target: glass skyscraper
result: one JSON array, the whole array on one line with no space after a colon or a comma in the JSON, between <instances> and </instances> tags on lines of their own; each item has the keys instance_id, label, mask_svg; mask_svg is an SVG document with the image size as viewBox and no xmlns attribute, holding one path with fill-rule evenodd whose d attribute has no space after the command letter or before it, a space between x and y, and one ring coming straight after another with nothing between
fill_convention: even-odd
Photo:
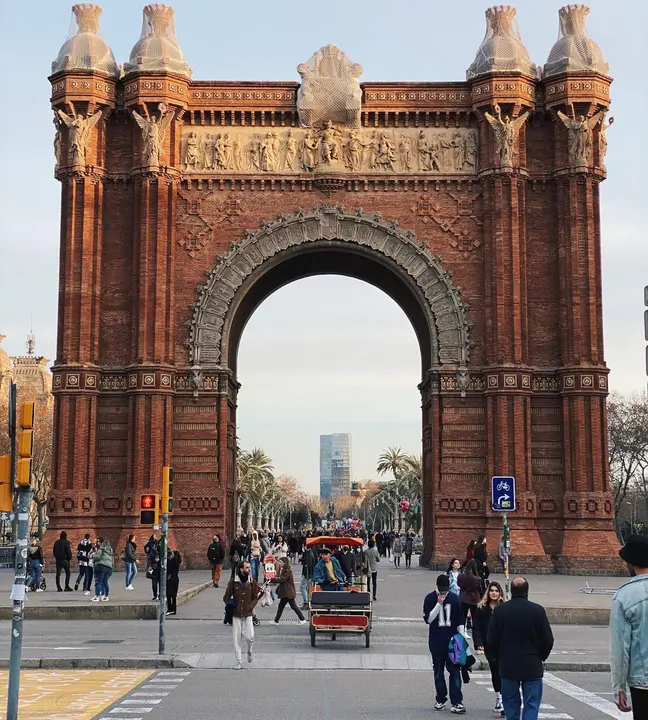
<instances>
[{"instance_id":1,"label":"glass skyscraper","mask_svg":"<svg viewBox=\"0 0 648 720\"><path fill-rule=\"evenodd\" d=\"M339 496L350 495L351 491L351 435L347 433L335 433L333 434L320 436L320 496L327 501Z\"/></svg>"}]
</instances>

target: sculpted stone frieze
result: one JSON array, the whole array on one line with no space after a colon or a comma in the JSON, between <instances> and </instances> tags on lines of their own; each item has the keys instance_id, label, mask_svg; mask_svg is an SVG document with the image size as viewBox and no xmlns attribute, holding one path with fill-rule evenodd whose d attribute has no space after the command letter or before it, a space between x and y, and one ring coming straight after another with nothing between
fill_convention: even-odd
<instances>
[{"instance_id":1,"label":"sculpted stone frieze","mask_svg":"<svg viewBox=\"0 0 648 720\"><path fill-rule=\"evenodd\" d=\"M391 263L411 280L424 300L433 342L433 363L456 365L463 369L469 361L469 326L466 307L448 272L439 259L418 243L413 233L404 230L394 221L383 221L379 214L365 214L362 210L348 211L343 207L326 205L288 215L283 215L271 222L262 222L258 231L246 231L244 239L233 246L229 253L220 259L218 265L207 272L208 282L198 287L199 299L194 305L188 344L193 367L215 367L228 362L227 349L224 345L230 307L243 283L267 260L288 249L322 240L333 240L370 249Z\"/></svg>"},{"instance_id":2,"label":"sculpted stone frieze","mask_svg":"<svg viewBox=\"0 0 648 720\"><path fill-rule=\"evenodd\" d=\"M466 128L376 128L349 128L327 121L318 128L195 127L185 128L182 139L182 170L186 173L201 173L254 174L267 173L294 174L328 171L358 173L417 173L472 174L477 171L478 149L476 130Z\"/></svg>"}]
</instances>

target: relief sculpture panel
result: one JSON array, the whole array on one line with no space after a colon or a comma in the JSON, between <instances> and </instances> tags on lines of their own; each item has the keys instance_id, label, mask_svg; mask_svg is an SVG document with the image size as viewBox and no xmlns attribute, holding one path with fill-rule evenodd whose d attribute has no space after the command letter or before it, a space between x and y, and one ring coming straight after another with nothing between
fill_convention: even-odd
<instances>
[{"instance_id":1,"label":"relief sculpture panel","mask_svg":"<svg viewBox=\"0 0 648 720\"><path fill-rule=\"evenodd\" d=\"M472 174L477 172L478 148L476 131L469 128L442 129L438 128L385 128L381 129L349 128L328 121L318 128L198 127L188 127L183 130L181 154L184 173L260 174L264 173L299 174L328 170L339 172L378 173L409 173Z\"/></svg>"}]
</instances>

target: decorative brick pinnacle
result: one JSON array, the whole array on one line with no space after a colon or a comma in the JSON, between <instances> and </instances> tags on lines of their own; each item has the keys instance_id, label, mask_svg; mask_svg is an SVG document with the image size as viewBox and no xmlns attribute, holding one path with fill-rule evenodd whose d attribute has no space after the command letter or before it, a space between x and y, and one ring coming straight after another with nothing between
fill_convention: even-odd
<instances>
[{"instance_id":1,"label":"decorative brick pinnacle","mask_svg":"<svg viewBox=\"0 0 648 720\"><path fill-rule=\"evenodd\" d=\"M563 7L559 9L559 16L563 24L565 32L569 34L584 30L586 18L590 11L589 7L583 4L571 4Z\"/></svg>"},{"instance_id":2,"label":"decorative brick pinnacle","mask_svg":"<svg viewBox=\"0 0 648 720\"><path fill-rule=\"evenodd\" d=\"M491 27L496 34L503 30L506 30L512 23L516 16L516 10L514 7L507 5L502 5L500 6L495 6L486 10L486 17Z\"/></svg>"},{"instance_id":3,"label":"decorative brick pinnacle","mask_svg":"<svg viewBox=\"0 0 648 720\"><path fill-rule=\"evenodd\" d=\"M75 5L71 8L77 20L78 33L85 33L98 34L99 30L99 19L103 9L97 5L89 3L80 3Z\"/></svg>"}]
</instances>

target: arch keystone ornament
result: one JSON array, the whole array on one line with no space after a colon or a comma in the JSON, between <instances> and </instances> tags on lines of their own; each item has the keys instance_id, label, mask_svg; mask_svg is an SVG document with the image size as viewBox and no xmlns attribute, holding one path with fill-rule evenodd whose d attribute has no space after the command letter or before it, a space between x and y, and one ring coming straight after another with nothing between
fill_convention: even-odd
<instances>
[{"instance_id":1,"label":"arch keystone ornament","mask_svg":"<svg viewBox=\"0 0 648 720\"><path fill-rule=\"evenodd\" d=\"M272 222L262 221L257 231L246 231L243 241L233 244L229 253L221 258L215 268L207 271L208 282L198 287L199 299L193 306L189 343L192 363L206 369L232 366L224 341L231 324L231 315L245 282L268 261L290 250L304 248L319 242L338 242L353 252L364 251L400 275L418 296L429 322L432 368L447 365L464 367L469 361L469 323L467 317L467 307L453 283L451 273L442 266L440 259L417 242L414 234L399 227L397 221L384 221L379 213L366 213L361 209L350 212L340 205L320 205L308 211L300 210L292 214L280 215Z\"/></svg>"}]
</instances>

